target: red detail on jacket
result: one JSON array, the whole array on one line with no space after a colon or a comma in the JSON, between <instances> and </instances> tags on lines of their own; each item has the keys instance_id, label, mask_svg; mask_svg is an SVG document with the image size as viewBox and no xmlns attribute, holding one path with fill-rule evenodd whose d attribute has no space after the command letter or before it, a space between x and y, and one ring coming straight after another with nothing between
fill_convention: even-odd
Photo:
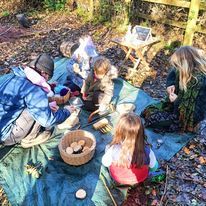
<instances>
[{"instance_id":1,"label":"red detail on jacket","mask_svg":"<svg viewBox=\"0 0 206 206\"><path fill-rule=\"evenodd\" d=\"M140 168L138 168L134 166L130 167L131 168L120 167L113 164L109 167L111 177L118 183L120 184L131 185L138 184L136 183L142 182L148 177L149 169L148 165L145 165Z\"/></svg>"}]
</instances>

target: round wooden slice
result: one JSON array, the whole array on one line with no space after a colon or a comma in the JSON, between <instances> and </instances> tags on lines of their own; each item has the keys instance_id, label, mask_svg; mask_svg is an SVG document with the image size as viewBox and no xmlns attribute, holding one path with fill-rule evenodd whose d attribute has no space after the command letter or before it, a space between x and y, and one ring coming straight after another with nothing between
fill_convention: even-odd
<instances>
[{"instance_id":1,"label":"round wooden slice","mask_svg":"<svg viewBox=\"0 0 206 206\"><path fill-rule=\"evenodd\" d=\"M76 198L80 199L84 199L86 196L86 191L83 189L79 189L76 193Z\"/></svg>"},{"instance_id":2,"label":"round wooden slice","mask_svg":"<svg viewBox=\"0 0 206 206\"><path fill-rule=\"evenodd\" d=\"M86 142L84 141L86 140L79 140L78 143L78 145L82 146L83 147L84 147Z\"/></svg>"},{"instance_id":3,"label":"round wooden slice","mask_svg":"<svg viewBox=\"0 0 206 206\"><path fill-rule=\"evenodd\" d=\"M73 154L73 148L71 147L67 147L66 149L66 153L69 154Z\"/></svg>"},{"instance_id":4,"label":"round wooden slice","mask_svg":"<svg viewBox=\"0 0 206 206\"><path fill-rule=\"evenodd\" d=\"M78 154L81 153L82 150L82 146L81 145L77 145L73 148L74 154Z\"/></svg>"},{"instance_id":5,"label":"round wooden slice","mask_svg":"<svg viewBox=\"0 0 206 206\"><path fill-rule=\"evenodd\" d=\"M133 103L123 103L118 105L117 105L116 109L118 113L119 112L121 114L132 112L134 111L136 107L135 106Z\"/></svg>"},{"instance_id":6,"label":"round wooden slice","mask_svg":"<svg viewBox=\"0 0 206 206\"><path fill-rule=\"evenodd\" d=\"M71 146L74 150L74 146L75 147L79 144L76 142L74 142L70 144L70 148Z\"/></svg>"},{"instance_id":7,"label":"round wooden slice","mask_svg":"<svg viewBox=\"0 0 206 206\"><path fill-rule=\"evenodd\" d=\"M89 150L89 148L90 147L86 146L83 148L83 152Z\"/></svg>"}]
</instances>

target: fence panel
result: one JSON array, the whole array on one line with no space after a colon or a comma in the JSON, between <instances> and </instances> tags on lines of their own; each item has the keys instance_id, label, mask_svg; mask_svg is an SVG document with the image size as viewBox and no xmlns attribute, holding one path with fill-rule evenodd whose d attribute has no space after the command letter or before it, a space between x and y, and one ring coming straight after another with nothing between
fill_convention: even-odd
<instances>
[{"instance_id":1,"label":"fence panel","mask_svg":"<svg viewBox=\"0 0 206 206\"><path fill-rule=\"evenodd\" d=\"M154 21L165 24L185 29L184 43L182 44L187 45L191 45L192 43L193 37L195 32L198 32L206 34L206 29L202 28L201 25L196 25L197 21L199 12L199 10L206 10L206 1L202 2L199 0L193 0L189 1L181 0L140 0L143 2L161 4L165 5L178 7L183 8L189 8L188 18L187 22L177 21L172 20L155 16L153 16L141 13L138 12L137 16L141 18Z\"/></svg>"},{"instance_id":2,"label":"fence panel","mask_svg":"<svg viewBox=\"0 0 206 206\"><path fill-rule=\"evenodd\" d=\"M192 45L193 37L197 27L196 24L198 17L200 4L200 0L191 0L190 8L188 18L187 25L184 37L184 41L183 44L186 45Z\"/></svg>"}]
</instances>

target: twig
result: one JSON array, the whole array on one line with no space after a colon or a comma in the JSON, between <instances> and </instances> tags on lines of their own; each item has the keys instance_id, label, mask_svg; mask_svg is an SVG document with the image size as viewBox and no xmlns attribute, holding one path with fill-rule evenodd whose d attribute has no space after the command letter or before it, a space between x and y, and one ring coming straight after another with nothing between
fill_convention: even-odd
<instances>
[{"instance_id":1,"label":"twig","mask_svg":"<svg viewBox=\"0 0 206 206\"><path fill-rule=\"evenodd\" d=\"M167 164L166 173L166 178L164 190L163 194L160 200L159 206L162 206L162 203L167 190L168 178L168 171L169 169Z\"/></svg>"},{"instance_id":2,"label":"twig","mask_svg":"<svg viewBox=\"0 0 206 206\"><path fill-rule=\"evenodd\" d=\"M187 191L183 191L188 194L189 194L194 198L197 200L202 201L204 203L205 203L205 199L200 196L197 196L191 192ZM197 193L197 195L198 195L198 194Z\"/></svg>"},{"instance_id":3,"label":"twig","mask_svg":"<svg viewBox=\"0 0 206 206\"><path fill-rule=\"evenodd\" d=\"M117 204L114 199L107 185L106 184L105 180L102 174L100 174L100 177L103 182L104 185L107 190L107 192L108 192L111 199L114 205L115 206L117 206Z\"/></svg>"},{"instance_id":4,"label":"twig","mask_svg":"<svg viewBox=\"0 0 206 206\"><path fill-rule=\"evenodd\" d=\"M168 200L169 202L168 198L165 204L165 206L169 205L168 204Z\"/></svg>"},{"instance_id":5,"label":"twig","mask_svg":"<svg viewBox=\"0 0 206 206\"><path fill-rule=\"evenodd\" d=\"M0 75L9 73L10 71L10 69L8 68L4 68L6 69L0 69Z\"/></svg>"},{"instance_id":6,"label":"twig","mask_svg":"<svg viewBox=\"0 0 206 206\"><path fill-rule=\"evenodd\" d=\"M29 32L25 34L20 35L16 38L21 38L29 36L38 35L45 33L48 33L52 31L57 31L63 28L51 28L53 29L41 30L37 31Z\"/></svg>"},{"instance_id":7,"label":"twig","mask_svg":"<svg viewBox=\"0 0 206 206\"><path fill-rule=\"evenodd\" d=\"M104 34L103 32L103 35L101 37L103 40L106 39L112 29L110 28L108 29L107 30Z\"/></svg>"},{"instance_id":8,"label":"twig","mask_svg":"<svg viewBox=\"0 0 206 206\"><path fill-rule=\"evenodd\" d=\"M10 26L7 30L1 33L0 32L0 36L8 32L12 27Z\"/></svg>"},{"instance_id":9,"label":"twig","mask_svg":"<svg viewBox=\"0 0 206 206\"><path fill-rule=\"evenodd\" d=\"M189 181L203 185L205 185L205 183L203 181L197 180L191 178L185 177L180 177L176 175L175 176L171 176L171 178L177 178L183 180Z\"/></svg>"}]
</instances>

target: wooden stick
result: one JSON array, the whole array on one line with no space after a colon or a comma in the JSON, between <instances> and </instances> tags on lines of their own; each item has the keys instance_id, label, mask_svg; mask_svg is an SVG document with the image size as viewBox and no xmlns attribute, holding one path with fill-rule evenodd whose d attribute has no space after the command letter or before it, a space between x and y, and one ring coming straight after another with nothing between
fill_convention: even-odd
<instances>
[{"instance_id":1,"label":"wooden stick","mask_svg":"<svg viewBox=\"0 0 206 206\"><path fill-rule=\"evenodd\" d=\"M118 206L113 197L107 185L106 184L105 180L102 174L100 174L100 177L103 182L104 185L107 191L108 192L111 199L114 205L114 206Z\"/></svg>"},{"instance_id":2,"label":"wooden stick","mask_svg":"<svg viewBox=\"0 0 206 206\"><path fill-rule=\"evenodd\" d=\"M0 32L0 36L8 32L12 27L9 27L7 30L1 33Z\"/></svg>"},{"instance_id":3,"label":"wooden stick","mask_svg":"<svg viewBox=\"0 0 206 206\"><path fill-rule=\"evenodd\" d=\"M197 180L190 178L184 177L180 177L176 175L175 176L171 176L172 179L175 178L181 179L180 178L183 180L190 181L198 184L205 185L205 183L203 181Z\"/></svg>"},{"instance_id":4,"label":"wooden stick","mask_svg":"<svg viewBox=\"0 0 206 206\"><path fill-rule=\"evenodd\" d=\"M50 32L53 31L57 31L63 28L60 28L62 27L58 28L54 28L45 30L38 30L40 31L37 30L32 32L28 32L24 34L17 36L17 38L21 38L29 36L38 35L45 33L45 34Z\"/></svg>"},{"instance_id":5,"label":"wooden stick","mask_svg":"<svg viewBox=\"0 0 206 206\"><path fill-rule=\"evenodd\" d=\"M160 202L159 206L162 206L162 203L167 190L168 178L168 172L169 168L167 164L166 175L166 180L163 194L160 200Z\"/></svg>"}]
</instances>

